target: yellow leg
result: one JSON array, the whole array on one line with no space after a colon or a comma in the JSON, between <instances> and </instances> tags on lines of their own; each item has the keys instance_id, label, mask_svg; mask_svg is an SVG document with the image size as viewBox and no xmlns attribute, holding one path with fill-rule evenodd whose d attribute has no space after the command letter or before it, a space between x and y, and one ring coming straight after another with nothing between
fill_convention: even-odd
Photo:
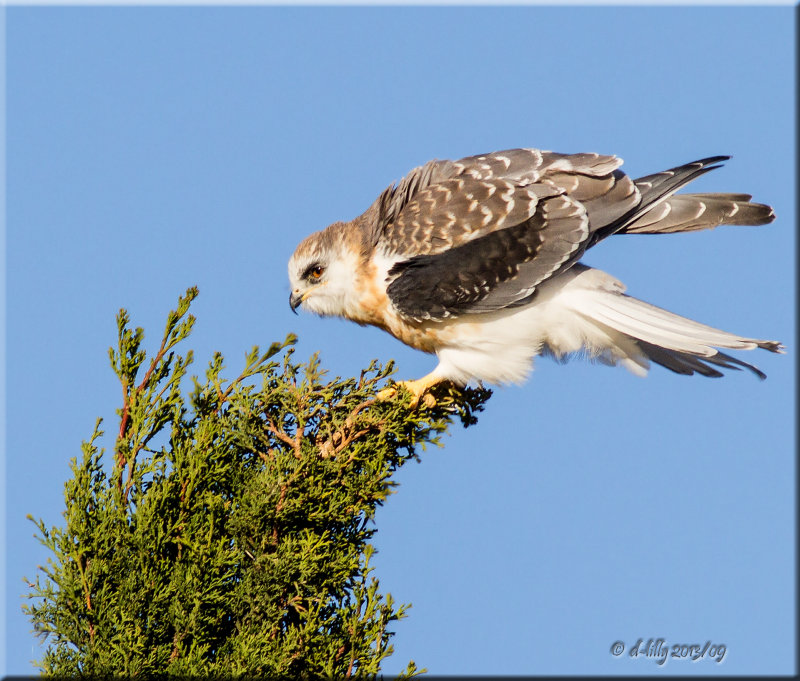
<instances>
[{"instance_id":1,"label":"yellow leg","mask_svg":"<svg viewBox=\"0 0 800 681\"><path fill-rule=\"evenodd\" d=\"M430 408L436 405L435 397L426 392L433 386L445 380L434 372L432 372L427 375L419 379L410 381L404 381L397 383L407 389L413 396L411 403L412 408L417 406L422 398L425 405ZM378 392L377 399L382 400L388 400L394 398L397 393L397 388L388 388Z\"/></svg>"}]
</instances>

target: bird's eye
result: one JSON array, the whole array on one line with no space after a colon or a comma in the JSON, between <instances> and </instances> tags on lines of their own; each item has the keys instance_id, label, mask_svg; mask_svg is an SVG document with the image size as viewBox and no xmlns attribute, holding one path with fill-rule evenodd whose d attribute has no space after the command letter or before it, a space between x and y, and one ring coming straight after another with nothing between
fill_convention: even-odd
<instances>
[{"instance_id":1,"label":"bird's eye","mask_svg":"<svg viewBox=\"0 0 800 681\"><path fill-rule=\"evenodd\" d=\"M314 265L307 270L306 274L306 278L311 281L315 281L319 280L324 272L324 267L320 265Z\"/></svg>"}]
</instances>

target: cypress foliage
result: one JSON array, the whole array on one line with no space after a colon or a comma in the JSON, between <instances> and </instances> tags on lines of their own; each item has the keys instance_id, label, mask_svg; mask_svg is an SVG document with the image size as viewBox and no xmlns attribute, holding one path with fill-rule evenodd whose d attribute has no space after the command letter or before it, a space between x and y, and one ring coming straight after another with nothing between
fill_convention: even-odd
<instances>
[{"instance_id":1,"label":"cypress foliage","mask_svg":"<svg viewBox=\"0 0 800 681\"><path fill-rule=\"evenodd\" d=\"M118 347L109 354L124 397L111 458L99 446L101 421L83 447L81 460L71 460L73 477L65 483L64 526L48 527L38 520L38 536L51 555L30 587L25 612L48 644L39 665L46 675L336 676L375 676L392 650L393 623L405 616L407 607L382 594L370 563L375 509L394 491L393 472L417 456L418 447L436 443L455 417L469 426L491 392L440 388L435 408L410 408L408 399L375 400L393 369L374 363L357 378L327 380L315 356L305 365L292 362L293 336L263 352L253 347L238 378L225 380L222 355L214 355L202 381L193 376L194 389L184 395L192 352L180 355L175 348L188 337L195 319L187 312L198 291L190 288L169 317L161 344L149 362L142 347L143 329L130 330L127 312L118 313ZM419 673L412 660L404 674Z\"/></svg>"}]
</instances>

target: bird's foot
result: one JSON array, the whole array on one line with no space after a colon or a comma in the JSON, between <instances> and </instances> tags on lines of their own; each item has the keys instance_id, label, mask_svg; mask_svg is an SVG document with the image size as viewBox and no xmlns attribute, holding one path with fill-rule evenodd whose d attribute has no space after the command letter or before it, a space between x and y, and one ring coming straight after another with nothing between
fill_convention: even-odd
<instances>
[{"instance_id":1,"label":"bird's foot","mask_svg":"<svg viewBox=\"0 0 800 681\"><path fill-rule=\"evenodd\" d=\"M396 386L402 386L412 394L412 399L410 405L412 408L417 407L421 401L426 408L433 408L436 404L436 400L434 396L427 391L436 384L440 383L443 379L430 373L429 375L417 380L399 382ZM391 387L380 391L377 396L377 400L389 400L397 396L398 391L397 387Z\"/></svg>"}]
</instances>

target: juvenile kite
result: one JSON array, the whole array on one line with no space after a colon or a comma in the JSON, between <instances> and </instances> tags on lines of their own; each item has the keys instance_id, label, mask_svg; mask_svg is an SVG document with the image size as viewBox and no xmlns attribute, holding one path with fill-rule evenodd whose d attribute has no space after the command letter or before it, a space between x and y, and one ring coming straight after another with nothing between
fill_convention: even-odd
<instances>
[{"instance_id":1,"label":"juvenile kite","mask_svg":"<svg viewBox=\"0 0 800 681\"><path fill-rule=\"evenodd\" d=\"M703 230L723 224L762 225L775 219L771 207L750 202L751 195L726 193L674 194L682 186L713 169L729 156L711 157L634 180L620 170L621 158L590 153L568 155L533 149L516 149L450 161L432 161L415 169L395 185L388 187L363 215L350 222L337 222L303 240L289 261L290 304L323 315L337 315L359 323L376 325L414 348L437 355L440 364L424 378L403 383L418 399L431 386L446 379L462 386L472 380L496 384L524 381L537 354L549 354L559 358L579 351L607 365L622 365L638 375L646 374L651 361L684 375L722 376L720 369L747 368L763 379L760 369L715 349L783 351L779 342L743 337L706 326L624 294L625 286L608 274L578 262L585 251L607 237L622 234L657 234Z\"/></svg>"}]
</instances>

